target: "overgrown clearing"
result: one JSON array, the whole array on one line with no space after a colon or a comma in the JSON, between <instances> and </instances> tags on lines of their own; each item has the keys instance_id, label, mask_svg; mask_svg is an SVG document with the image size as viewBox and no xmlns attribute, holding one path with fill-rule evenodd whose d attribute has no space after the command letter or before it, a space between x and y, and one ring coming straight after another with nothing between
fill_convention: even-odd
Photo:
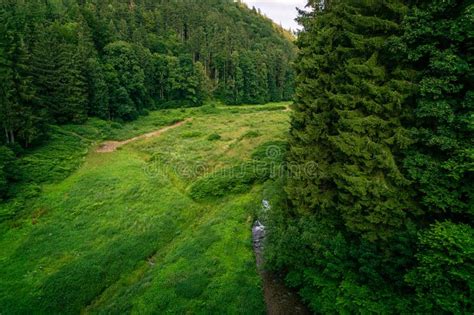
<instances>
[{"instance_id":1,"label":"overgrown clearing","mask_svg":"<svg viewBox=\"0 0 474 315\"><path fill-rule=\"evenodd\" d=\"M46 312L51 313L105 312L166 313L264 313L265 308L251 243L251 227L256 209L260 208L263 178L243 175L237 187L227 185L229 178L219 176L225 170L252 163L252 153L263 149L266 143L285 139L288 126L287 104L271 104L263 106L224 107L205 106L201 108L159 111L124 126L94 120L83 126L68 126L55 130L49 144L24 158L22 184L17 187L19 197L1 206L0 245L0 301L2 313ZM186 118L193 118L178 128L171 129L157 137L135 141L110 153L97 153L95 149L103 139L122 140L153 131ZM205 193L190 194L191 188L197 181L214 187L214 194L208 199Z\"/></svg>"}]
</instances>

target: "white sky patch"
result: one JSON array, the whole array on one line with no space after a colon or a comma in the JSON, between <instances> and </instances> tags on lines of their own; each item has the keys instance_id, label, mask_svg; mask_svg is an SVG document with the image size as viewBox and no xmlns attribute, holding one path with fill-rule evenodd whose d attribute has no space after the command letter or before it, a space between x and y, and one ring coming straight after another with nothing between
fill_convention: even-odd
<instances>
[{"instance_id":1,"label":"white sky patch","mask_svg":"<svg viewBox=\"0 0 474 315\"><path fill-rule=\"evenodd\" d=\"M289 29L295 30L300 28L296 21L294 21L298 14L296 8L304 9L305 5L307 4L307 0L242 0L251 8L254 6L259 9L268 17L272 19L277 23L282 25L284 28Z\"/></svg>"}]
</instances>

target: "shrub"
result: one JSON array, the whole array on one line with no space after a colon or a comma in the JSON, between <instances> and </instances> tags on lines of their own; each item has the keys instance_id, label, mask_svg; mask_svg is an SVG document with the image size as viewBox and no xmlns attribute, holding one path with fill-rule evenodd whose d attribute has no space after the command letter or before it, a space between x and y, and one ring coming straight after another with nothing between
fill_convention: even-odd
<instances>
[{"instance_id":1,"label":"shrub","mask_svg":"<svg viewBox=\"0 0 474 315\"><path fill-rule=\"evenodd\" d=\"M263 182L270 177L270 170L267 164L254 161L254 162L243 163L237 166L220 170L205 176L197 180L190 186L189 193L193 199L198 200L213 199L222 197L228 194L234 194L243 193L251 189L253 184Z\"/></svg>"},{"instance_id":2,"label":"shrub","mask_svg":"<svg viewBox=\"0 0 474 315\"><path fill-rule=\"evenodd\" d=\"M113 122L110 124L111 128L116 129L121 129L123 128L122 124L121 124L117 122Z\"/></svg>"},{"instance_id":3,"label":"shrub","mask_svg":"<svg viewBox=\"0 0 474 315\"><path fill-rule=\"evenodd\" d=\"M186 132L182 134L182 138L196 138L201 136L202 134L201 132L197 131L193 131L191 132Z\"/></svg>"},{"instance_id":4,"label":"shrub","mask_svg":"<svg viewBox=\"0 0 474 315\"><path fill-rule=\"evenodd\" d=\"M259 161L267 161L278 163L282 163L288 149L288 143L284 141L271 141L263 144L256 148L252 154L252 159Z\"/></svg>"},{"instance_id":5,"label":"shrub","mask_svg":"<svg viewBox=\"0 0 474 315\"><path fill-rule=\"evenodd\" d=\"M252 130L247 132L240 138L242 139L246 139L257 138L261 136L261 134L258 130L256 131Z\"/></svg>"},{"instance_id":6,"label":"shrub","mask_svg":"<svg viewBox=\"0 0 474 315\"><path fill-rule=\"evenodd\" d=\"M216 133L212 133L214 134L209 135L207 139L210 141L216 141L221 139L222 137L218 134Z\"/></svg>"}]
</instances>

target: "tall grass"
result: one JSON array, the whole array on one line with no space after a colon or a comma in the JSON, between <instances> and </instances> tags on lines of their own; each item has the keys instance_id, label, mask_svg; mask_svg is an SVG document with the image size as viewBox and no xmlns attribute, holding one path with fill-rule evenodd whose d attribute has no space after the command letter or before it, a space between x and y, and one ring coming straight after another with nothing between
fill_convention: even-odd
<instances>
[{"instance_id":1,"label":"tall grass","mask_svg":"<svg viewBox=\"0 0 474 315\"><path fill-rule=\"evenodd\" d=\"M213 107L215 111L196 109L158 111L131 124L120 125L94 120L82 126L65 126L53 129L50 142L43 147L27 153L22 161L22 186L36 187L33 193L19 188L17 198L1 205L0 213L14 211L15 215L5 216L0 228L0 312L7 314L36 313L50 314L97 313L138 313L143 314L178 313L231 313L260 314L265 312L260 280L255 265L252 251L250 229L253 215L260 202L261 186L259 177L236 183L232 177L219 176L225 170L252 163L257 148L272 140L284 139L287 128L288 113L281 111L250 111L239 114L230 112L230 108ZM94 149L102 139L123 139L152 131L188 116L193 120L156 138L145 139L128 145L113 153L99 154ZM219 183L222 193L212 195L214 185L210 178ZM252 131L257 131L258 126L259 137L242 137ZM209 138L212 134L221 135L219 142ZM199 199L191 192L200 190Z\"/></svg>"}]
</instances>

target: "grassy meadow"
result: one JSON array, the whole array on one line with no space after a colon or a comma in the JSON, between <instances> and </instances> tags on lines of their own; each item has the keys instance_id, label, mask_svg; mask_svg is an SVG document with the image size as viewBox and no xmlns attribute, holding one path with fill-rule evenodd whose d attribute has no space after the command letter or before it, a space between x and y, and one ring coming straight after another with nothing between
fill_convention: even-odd
<instances>
[{"instance_id":1,"label":"grassy meadow","mask_svg":"<svg viewBox=\"0 0 474 315\"><path fill-rule=\"evenodd\" d=\"M110 123L91 119L86 125L54 127L48 142L40 148L27 153L21 162L21 168L16 186L17 197L0 205L0 313L121 313L260 314L265 312L261 283L252 250L251 226L262 199L262 184L268 176L268 170L256 173L250 168L262 162L259 157L269 144L286 139L289 116L284 103L261 106L230 107L209 105L200 108L156 111L129 124ZM123 140L161 128L190 117L188 122L157 137L133 142L111 153L97 153L96 149L103 140Z\"/></svg>"}]
</instances>

